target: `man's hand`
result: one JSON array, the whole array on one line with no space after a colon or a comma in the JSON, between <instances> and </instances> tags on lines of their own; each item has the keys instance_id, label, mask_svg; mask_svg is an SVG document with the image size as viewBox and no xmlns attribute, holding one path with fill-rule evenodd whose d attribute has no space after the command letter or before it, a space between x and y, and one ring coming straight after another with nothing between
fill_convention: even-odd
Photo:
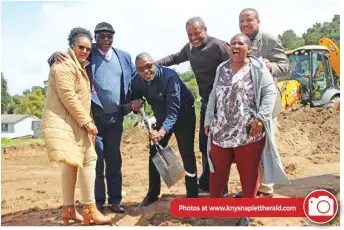
<instances>
[{"instance_id":1,"label":"man's hand","mask_svg":"<svg viewBox=\"0 0 344 230\"><path fill-rule=\"evenodd\" d=\"M259 136L262 132L264 125L259 119L256 119L254 120L250 123L251 127L251 129L249 135L250 137L254 137Z\"/></svg>"},{"instance_id":2,"label":"man's hand","mask_svg":"<svg viewBox=\"0 0 344 230\"><path fill-rule=\"evenodd\" d=\"M150 134L150 139L154 140L152 139L154 139L158 141L161 141L159 140L163 139L167 132L162 127L159 131L155 130L151 131Z\"/></svg>"},{"instance_id":3,"label":"man's hand","mask_svg":"<svg viewBox=\"0 0 344 230\"><path fill-rule=\"evenodd\" d=\"M55 52L53 56L54 61L57 63L62 62L66 60L68 58L67 53L58 51L59 52Z\"/></svg>"},{"instance_id":4,"label":"man's hand","mask_svg":"<svg viewBox=\"0 0 344 230\"><path fill-rule=\"evenodd\" d=\"M140 111L142 109L145 102L144 100L140 99L136 100L134 100L128 103L124 104L122 104L122 107L127 110L130 111L132 110L136 112Z\"/></svg>"},{"instance_id":5,"label":"man's hand","mask_svg":"<svg viewBox=\"0 0 344 230\"><path fill-rule=\"evenodd\" d=\"M146 100L140 99L132 101L131 107L133 111L137 112L141 110L143 108L145 101Z\"/></svg>"},{"instance_id":6,"label":"man's hand","mask_svg":"<svg viewBox=\"0 0 344 230\"><path fill-rule=\"evenodd\" d=\"M272 68L271 63L268 59L263 59L263 61L265 65L269 70L270 72Z\"/></svg>"},{"instance_id":7,"label":"man's hand","mask_svg":"<svg viewBox=\"0 0 344 230\"><path fill-rule=\"evenodd\" d=\"M205 131L205 135L208 136L209 132L209 126L206 126L204 127Z\"/></svg>"}]
</instances>

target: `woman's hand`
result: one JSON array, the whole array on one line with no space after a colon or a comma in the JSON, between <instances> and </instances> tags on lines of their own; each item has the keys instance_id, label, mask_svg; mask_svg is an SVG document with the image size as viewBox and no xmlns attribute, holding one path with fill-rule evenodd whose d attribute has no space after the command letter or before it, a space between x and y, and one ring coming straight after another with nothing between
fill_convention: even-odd
<instances>
[{"instance_id":1,"label":"woman's hand","mask_svg":"<svg viewBox=\"0 0 344 230\"><path fill-rule=\"evenodd\" d=\"M206 126L204 127L205 131L205 135L208 136L209 132L209 126Z\"/></svg>"},{"instance_id":2,"label":"woman's hand","mask_svg":"<svg viewBox=\"0 0 344 230\"><path fill-rule=\"evenodd\" d=\"M88 123L85 127L86 127L88 133L94 136L96 136L98 133L97 127L92 123L94 122L92 122Z\"/></svg>"},{"instance_id":3,"label":"woman's hand","mask_svg":"<svg viewBox=\"0 0 344 230\"><path fill-rule=\"evenodd\" d=\"M256 119L254 120L250 123L251 127L251 129L249 135L250 137L254 137L259 136L262 132L264 125L259 119Z\"/></svg>"}]
</instances>

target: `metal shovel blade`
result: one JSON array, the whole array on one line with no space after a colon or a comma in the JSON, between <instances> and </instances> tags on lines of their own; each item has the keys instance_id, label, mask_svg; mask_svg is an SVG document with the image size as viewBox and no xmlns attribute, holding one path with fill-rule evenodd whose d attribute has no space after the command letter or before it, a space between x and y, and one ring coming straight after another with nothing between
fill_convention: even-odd
<instances>
[{"instance_id":1,"label":"metal shovel blade","mask_svg":"<svg viewBox=\"0 0 344 230\"><path fill-rule=\"evenodd\" d=\"M171 147L167 146L167 147L160 149L158 149L158 153L154 156L152 160L160 175L164 181L168 188L172 186L185 176L185 171L183 167Z\"/></svg>"},{"instance_id":2,"label":"metal shovel blade","mask_svg":"<svg viewBox=\"0 0 344 230\"><path fill-rule=\"evenodd\" d=\"M177 157L172 148L168 146L164 148L155 140L153 140L153 142L157 150L157 154L152 158L152 160L160 175L168 187L170 187L176 183L183 177L186 175L185 171ZM149 120L146 116L143 108L140 112L141 114L143 119L149 131L153 131Z\"/></svg>"}]
</instances>

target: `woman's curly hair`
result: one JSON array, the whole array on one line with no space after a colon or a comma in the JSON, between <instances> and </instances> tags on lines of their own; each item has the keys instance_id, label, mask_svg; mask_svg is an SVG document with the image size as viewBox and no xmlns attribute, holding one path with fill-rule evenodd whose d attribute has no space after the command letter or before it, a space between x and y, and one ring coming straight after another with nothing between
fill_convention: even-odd
<instances>
[{"instance_id":1,"label":"woman's curly hair","mask_svg":"<svg viewBox=\"0 0 344 230\"><path fill-rule=\"evenodd\" d=\"M92 35L90 31L84 28L80 27L75 27L77 28L73 28L70 32L69 36L68 37L69 46L70 46L75 42L77 37L83 36L88 38L92 43Z\"/></svg>"}]
</instances>

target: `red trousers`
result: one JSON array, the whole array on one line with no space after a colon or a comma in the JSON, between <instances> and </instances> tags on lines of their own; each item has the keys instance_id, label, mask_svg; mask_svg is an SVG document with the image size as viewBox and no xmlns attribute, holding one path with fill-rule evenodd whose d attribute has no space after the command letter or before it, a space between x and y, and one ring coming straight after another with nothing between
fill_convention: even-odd
<instances>
[{"instance_id":1,"label":"red trousers","mask_svg":"<svg viewBox=\"0 0 344 230\"><path fill-rule=\"evenodd\" d=\"M224 188L227 182L228 182L229 172L233 161L233 157L235 157L236 163L240 178L241 186L242 186L243 198L255 198L258 189L259 181L259 166L261 158L262 151L265 143L265 137L257 142L234 148L222 148L213 144L213 142L211 146L211 152L210 157L214 167L215 172L210 174L210 198L221 198L223 193Z\"/></svg>"}]
</instances>

